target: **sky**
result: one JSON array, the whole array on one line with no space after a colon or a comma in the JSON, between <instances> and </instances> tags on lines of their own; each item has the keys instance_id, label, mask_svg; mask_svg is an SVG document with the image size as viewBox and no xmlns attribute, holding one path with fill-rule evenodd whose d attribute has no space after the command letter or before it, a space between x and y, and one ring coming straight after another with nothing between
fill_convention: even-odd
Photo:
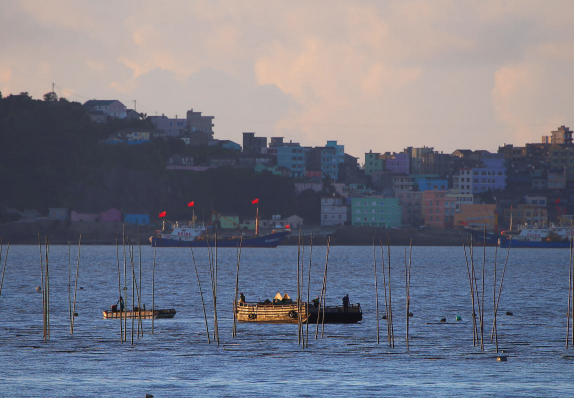
<instances>
[{"instance_id":1,"label":"sky","mask_svg":"<svg viewBox=\"0 0 574 399\"><path fill-rule=\"evenodd\" d=\"M281 136L308 146L324 145L327 140L338 140L349 154L362 158L365 152L399 151L408 146L429 146L448 153L460 148L496 150L500 144L536 142L561 125L574 127L574 26L574 1L405 0L401 1L201 1L179 0L167 1L1 0L0 11L0 91L5 95L26 91L38 99L55 85L56 94L81 103L89 99L118 99L132 109L136 99L138 112L183 117L189 108L215 117L215 138L228 139L241 143L242 132L254 132L259 136Z\"/></svg>"}]
</instances>

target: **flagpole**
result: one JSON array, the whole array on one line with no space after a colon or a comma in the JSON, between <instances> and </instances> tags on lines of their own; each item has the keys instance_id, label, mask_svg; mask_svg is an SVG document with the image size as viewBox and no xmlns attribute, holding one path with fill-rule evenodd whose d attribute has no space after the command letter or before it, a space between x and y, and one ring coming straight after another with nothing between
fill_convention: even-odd
<instances>
[{"instance_id":1,"label":"flagpole","mask_svg":"<svg viewBox=\"0 0 574 399\"><path fill-rule=\"evenodd\" d=\"M259 228L258 211L258 207L257 205L256 212L255 229L255 235L258 236Z\"/></svg>"}]
</instances>

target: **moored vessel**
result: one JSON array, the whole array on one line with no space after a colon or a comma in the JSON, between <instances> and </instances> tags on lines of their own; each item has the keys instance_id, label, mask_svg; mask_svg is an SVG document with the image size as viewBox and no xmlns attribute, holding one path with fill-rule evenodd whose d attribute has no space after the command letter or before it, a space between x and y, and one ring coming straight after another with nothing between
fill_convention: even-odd
<instances>
[{"instance_id":1,"label":"moored vessel","mask_svg":"<svg viewBox=\"0 0 574 399\"><path fill-rule=\"evenodd\" d=\"M133 318L150 319L160 319L173 318L176 313L176 309L169 309L141 310L142 311L137 310L129 311L107 310L103 310L103 319L129 319Z\"/></svg>"},{"instance_id":2,"label":"moored vessel","mask_svg":"<svg viewBox=\"0 0 574 399\"><path fill-rule=\"evenodd\" d=\"M267 300L263 302L251 303L240 301L235 306L235 313L238 322L273 323L293 324L299 322L299 311L301 315L301 321L304 322L307 320L309 314L308 312L309 308L306 302L299 303L292 301L288 294L281 296L278 292L273 301Z\"/></svg>"}]
</instances>

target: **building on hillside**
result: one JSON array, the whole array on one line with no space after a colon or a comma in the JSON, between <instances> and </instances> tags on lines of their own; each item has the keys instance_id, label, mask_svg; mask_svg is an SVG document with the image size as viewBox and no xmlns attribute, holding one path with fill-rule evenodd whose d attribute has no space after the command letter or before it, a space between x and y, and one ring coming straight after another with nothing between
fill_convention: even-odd
<instances>
[{"instance_id":1,"label":"building on hillside","mask_svg":"<svg viewBox=\"0 0 574 399\"><path fill-rule=\"evenodd\" d=\"M168 164L167 162L168 169L176 169L180 167L183 167L194 166L194 159L191 155L183 154L173 154L168 160Z\"/></svg>"},{"instance_id":2,"label":"building on hillside","mask_svg":"<svg viewBox=\"0 0 574 399\"><path fill-rule=\"evenodd\" d=\"M574 146L564 145L560 145L556 144L550 146L549 154L550 168L555 170L564 169L566 170L566 175L567 181L574 181Z\"/></svg>"},{"instance_id":3,"label":"building on hillside","mask_svg":"<svg viewBox=\"0 0 574 399\"><path fill-rule=\"evenodd\" d=\"M408 147L407 149L410 154L411 159L410 160L410 169L411 167L410 174L420 174L424 173L423 170L423 158L425 154L434 153L434 147L428 147L424 146L420 148L414 147Z\"/></svg>"},{"instance_id":4,"label":"building on hillside","mask_svg":"<svg viewBox=\"0 0 574 399\"><path fill-rule=\"evenodd\" d=\"M455 213L454 218L454 226L458 228L469 228L482 231L486 225L487 231L498 233L497 229L498 225L496 210L496 204L471 204L467 205L461 205L459 213Z\"/></svg>"},{"instance_id":5,"label":"building on hillside","mask_svg":"<svg viewBox=\"0 0 574 399\"><path fill-rule=\"evenodd\" d=\"M72 211L71 214L71 221L72 223L83 222L99 222L100 220L100 214L96 213L87 213Z\"/></svg>"},{"instance_id":6,"label":"building on hillside","mask_svg":"<svg viewBox=\"0 0 574 399\"><path fill-rule=\"evenodd\" d=\"M120 130L114 135L109 137L105 142L107 144L126 144L135 145L142 144L150 142L151 138L151 133L150 131L134 128L126 128Z\"/></svg>"},{"instance_id":7,"label":"building on hillside","mask_svg":"<svg viewBox=\"0 0 574 399\"><path fill-rule=\"evenodd\" d=\"M453 156L461 159L466 158L470 158L470 157L473 153L473 151L469 149L456 149L451 155Z\"/></svg>"},{"instance_id":8,"label":"building on hillside","mask_svg":"<svg viewBox=\"0 0 574 399\"><path fill-rule=\"evenodd\" d=\"M523 160L527 155L527 147L516 147L511 144L504 144L504 146L498 148L498 153L503 155L505 160L513 162Z\"/></svg>"},{"instance_id":9,"label":"building on hillside","mask_svg":"<svg viewBox=\"0 0 574 399\"><path fill-rule=\"evenodd\" d=\"M160 116L152 116L148 117L148 118L157 130L161 131L165 137L181 137L185 135L186 131L187 119L181 118L169 118L163 114Z\"/></svg>"},{"instance_id":10,"label":"building on hillside","mask_svg":"<svg viewBox=\"0 0 574 399\"><path fill-rule=\"evenodd\" d=\"M243 153L260 154L267 154L267 137L255 137L255 132L243 132ZM283 140L281 137L281 143Z\"/></svg>"},{"instance_id":11,"label":"building on hillside","mask_svg":"<svg viewBox=\"0 0 574 399\"><path fill-rule=\"evenodd\" d=\"M425 226L443 229L452 228L453 224L456 206L455 205L455 201L451 198L447 197L447 191L429 191L422 192L422 214Z\"/></svg>"},{"instance_id":12,"label":"building on hillside","mask_svg":"<svg viewBox=\"0 0 574 399\"><path fill-rule=\"evenodd\" d=\"M350 208L347 204L347 199L339 197L328 197L324 198L321 198L321 226L343 225L347 224L349 220L349 214Z\"/></svg>"},{"instance_id":13,"label":"building on hillside","mask_svg":"<svg viewBox=\"0 0 574 399\"><path fill-rule=\"evenodd\" d=\"M453 170L453 156L450 154L445 154L442 152L433 151L422 154L420 169L420 173L425 174L435 174L443 178L451 175L451 171Z\"/></svg>"},{"instance_id":14,"label":"building on hillside","mask_svg":"<svg viewBox=\"0 0 574 399\"><path fill-rule=\"evenodd\" d=\"M500 191L506 189L506 168L504 165L504 158L498 154L484 155L483 153L483 167L472 168L473 185L472 183L473 194L476 194L488 191Z\"/></svg>"},{"instance_id":15,"label":"building on hillside","mask_svg":"<svg viewBox=\"0 0 574 399\"><path fill-rule=\"evenodd\" d=\"M536 196L526 195L525 197L524 195L524 200L527 205L532 205L546 207L547 205L547 197L543 196Z\"/></svg>"},{"instance_id":16,"label":"building on hillside","mask_svg":"<svg viewBox=\"0 0 574 399\"><path fill-rule=\"evenodd\" d=\"M304 150L300 145L295 143L291 143L291 145L284 145L280 147L277 147L277 166L287 168L291 173L291 177L301 177L305 176L306 166L306 161L305 157Z\"/></svg>"},{"instance_id":17,"label":"building on hillside","mask_svg":"<svg viewBox=\"0 0 574 399\"><path fill-rule=\"evenodd\" d=\"M462 205L466 205L473 204L474 200L474 195L471 193L462 193L457 190L453 189L452 190L448 190L446 196L446 200L454 201L455 209L455 213L460 213Z\"/></svg>"},{"instance_id":18,"label":"building on hillside","mask_svg":"<svg viewBox=\"0 0 574 399\"><path fill-rule=\"evenodd\" d=\"M402 208L399 204L398 198L388 198L376 196L370 196L368 197L359 197L351 198L351 224L354 226L376 226L389 228L394 227L399 227L402 223Z\"/></svg>"},{"instance_id":19,"label":"building on hillside","mask_svg":"<svg viewBox=\"0 0 574 399\"><path fill-rule=\"evenodd\" d=\"M68 208L49 208L49 212L48 217L50 219L64 221L66 221L70 219L70 213Z\"/></svg>"},{"instance_id":20,"label":"building on hillside","mask_svg":"<svg viewBox=\"0 0 574 399\"><path fill-rule=\"evenodd\" d=\"M221 156L217 157L213 156L215 157L209 157L208 161L208 165L213 168L226 167L236 167L237 165L237 158L233 156L232 157L228 156Z\"/></svg>"},{"instance_id":21,"label":"building on hillside","mask_svg":"<svg viewBox=\"0 0 574 399\"><path fill-rule=\"evenodd\" d=\"M190 108L186 115L186 126L187 132L191 137L197 132L201 132L206 133L209 137L209 139L212 139L214 134L213 128L214 126L213 120L215 116L208 116L202 115L202 112L197 112Z\"/></svg>"},{"instance_id":22,"label":"building on hillside","mask_svg":"<svg viewBox=\"0 0 574 399\"><path fill-rule=\"evenodd\" d=\"M459 170L453 177L453 189L456 190L462 194L473 194L473 174L472 169L468 169L464 168Z\"/></svg>"},{"instance_id":23,"label":"building on hillside","mask_svg":"<svg viewBox=\"0 0 574 399\"><path fill-rule=\"evenodd\" d=\"M550 190L562 190L566 189L567 185L567 173L565 167L560 167L562 168L549 169L548 173L547 184L547 188Z\"/></svg>"},{"instance_id":24,"label":"building on hillside","mask_svg":"<svg viewBox=\"0 0 574 399\"><path fill-rule=\"evenodd\" d=\"M121 213L118 209L112 208L109 209L100 213L100 220L103 222L121 222L122 218Z\"/></svg>"},{"instance_id":25,"label":"building on hillside","mask_svg":"<svg viewBox=\"0 0 574 399\"><path fill-rule=\"evenodd\" d=\"M403 153L386 153L381 156L384 161L384 169L393 173L409 175L410 171L410 158L407 153L401 152Z\"/></svg>"},{"instance_id":26,"label":"building on hillside","mask_svg":"<svg viewBox=\"0 0 574 399\"><path fill-rule=\"evenodd\" d=\"M418 191L439 190L443 191L448 189L448 180L440 178L438 175L436 177L432 176L412 176L414 179L414 184Z\"/></svg>"},{"instance_id":27,"label":"building on hillside","mask_svg":"<svg viewBox=\"0 0 574 399\"><path fill-rule=\"evenodd\" d=\"M150 221L150 217L149 214L139 214L125 213L124 216L124 222L128 224L141 225L149 225Z\"/></svg>"},{"instance_id":28,"label":"building on hillside","mask_svg":"<svg viewBox=\"0 0 574 399\"><path fill-rule=\"evenodd\" d=\"M338 166L340 158L337 154L337 149L333 147L314 147L310 149L306 164L306 169L310 171L320 171L322 177L328 177L335 181L338 179Z\"/></svg>"},{"instance_id":29,"label":"building on hillside","mask_svg":"<svg viewBox=\"0 0 574 399\"><path fill-rule=\"evenodd\" d=\"M420 226L424 221L422 215L422 192L409 190L402 190L400 191L395 191L395 197L399 200L399 204L402 208L402 224L408 226Z\"/></svg>"},{"instance_id":30,"label":"building on hillside","mask_svg":"<svg viewBox=\"0 0 574 399\"><path fill-rule=\"evenodd\" d=\"M291 177L291 171L286 168L282 166L278 166L274 165L273 166L269 166L259 163L257 163L254 168L255 173L259 174L262 173L270 173L277 176L290 177Z\"/></svg>"},{"instance_id":31,"label":"building on hillside","mask_svg":"<svg viewBox=\"0 0 574 399\"><path fill-rule=\"evenodd\" d=\"M323 184L320 178L310 178L312 179L307 179L300 181L298 181L294 183L295 187L295 190L296 194L301 194L302 192L307 190L311 190L315 192L320 192L323 188Z\"/></svg>"},{"instance_id":32,"label":"building on hillside","mask_svg":"<svg viewBox=\"0 0 574 399\"><path fill-rule=\"evenodd\" d=\"M259 219L259 228L268 229L279 229L288 228L292 230L295 230L303 226L305 220L297 215L292 215L284 219L279 215L275 215L270 219ZM241 224L241 228L245 230L255 230L255 219L246 219Z\"/></svg>"},{"instance_id":33,"label":"building on hillside","mask_svg":"<svg viewBox=\"0 0 574 399\"><path fill-rule=\"evenodd\" d=\"M569 128L562 125L556 131L552 131L550 136L542 136L542 144L573 144L572 132Z\"/></svg>"},{"instance_id":34,"label":"building on hillside","mask_svg":"<svg viewBox=\"0 0 574 399\"><path fill-rule=\"evenodd\" d=\"M127 110L124 104L117 100L89 100L83 104L83 107L86 108L89 114L102 115L99 113L103 113L107 118L115 118L122 119L126 118L127 114Z\"/></svg>"},{"instance_id":35,"label":"building on hillside","mask_svg":"<svg viewBox=\"0 0 574 399\"><path fill-rule=\"evenodd\" d=\"M519 225L527 225L531 226L538 225L546 225L548 220L548 214L546 206L527 204L519 204L512 208L505 208L503 212L505 222L506 221L510 221L512 215L513 227Z\"/></svg>"},{"instance_id":36,"label":"building on hillside","mask_svg":"<svg viewBox=\"0 0 574 399\"><path fill-rule=\"evenodd\" d=\"M365 153L365 159L364 168L366 176L370 176L376 171L382 171L384 168L384 163L380 153L373 153L372 150L368 153Z\"/></svg>"},{"instance_id":37,"label":"building on hillside","mask_svg":"<svg viewBox=\"0 0 574 399\"><path fill-rule=\"evenodd\" d=\"M398 175L393 177L393 188L395 192L398 191L411 191L414 189L415 183L414 179L412 176L404 175Z\"/></svg>"}]
</instances>

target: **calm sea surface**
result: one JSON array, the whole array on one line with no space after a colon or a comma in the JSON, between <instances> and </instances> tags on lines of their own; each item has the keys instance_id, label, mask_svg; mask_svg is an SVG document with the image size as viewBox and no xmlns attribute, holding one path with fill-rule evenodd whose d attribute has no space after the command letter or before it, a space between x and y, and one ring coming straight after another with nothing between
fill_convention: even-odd
<instances>
[{"instance_id":1,"label":"calm sea surface","mask_svg":"<svg viewBox=\"0 0 574 399\"><path fill-rule=\"evenodd\" d=\"M156 307L176 308L175 319L155 321L155 334L151 335L151 320L144 321L144 336L131 343L120 343L120 321L102 319L102 311L118 300L118 276L115 246L84 246L81 250L77 303L75 334L70 336L68 316L68 246L50 246L51 340L42 342L42 295L34 289L41 284L40 256L38 246L13 246L10 250L0 304L0 396L98 397L144 397L147 392L157 397L200 396L204 397L383 396L529 396L574 397L574 349L565 349L569 250L511 249L498 316L499 343L509 361L497 363L494 345L489 339L492 322L494 249L487 249L485 308L485 352L473 346L469 284L463 250L458 247L414 247L411 280L410 352L405 345L405 288L403 247L391 247L391 281L395 336L395 349L388 347L385 320L380 320L381 343L377 345L372 247L332 247L329 258L327 303L339 304L346 293L363 307L364 321L356 325L325 325L325 338L314 339L315 327L310 328L309 348L304 350L297 343L297 325L277 325L239 324L237 338L231 338L236 261L235 249L219 249L218 302L220 345L207 343L201 301L189 249L157 248ZM249 301L272 298L278 290L296 297L297 247L283 247L276 249L243 249L238 286ZM214 326L207 249L195 249L211 330ZM143 279L143 302L151 309L153 248L142 247ZM313 247L311 298L320 292L326 247ZM477 248L475 256L478 284L481 288L482 252ZM381 317L384 311L383 281L379 269ZM500 250L498 271L499 279L507 250ZM71 263L75 269L77 247L72 247ZM309 261L309 247L305 249L305 277ZM140 264L135 246L136 267Z\"/></svg>"}]
</instances>

